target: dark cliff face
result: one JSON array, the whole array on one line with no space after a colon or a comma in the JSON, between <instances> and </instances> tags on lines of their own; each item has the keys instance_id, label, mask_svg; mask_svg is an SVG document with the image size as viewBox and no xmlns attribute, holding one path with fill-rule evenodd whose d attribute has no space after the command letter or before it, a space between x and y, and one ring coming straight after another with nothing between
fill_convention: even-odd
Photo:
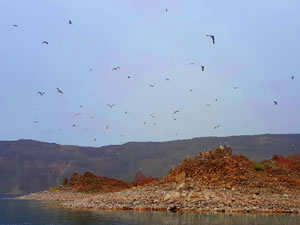
<instances>
[{"instance_id":1,"label":"dark cliff face","mask_svg":"<svg viewBox=\"0 0 300 225\"><path fill-rule=\"evenodd\" d=\"M200 151L204 151L208 149L215 149L220 143L227 144L231 146L235 154L242 154L254 160L260 160L272 158L273 155L281 155L285 156L300 153L300 134L274 135L266 135L196 138L188 140L182 140L166 142L133 142L122 145L103 146L99 148L59 145L52 143L47 143L30 140L8 141L0 141L0 192L26 193L40 191L56 185L61 184L64 177L69 177L75 172L82 173L86 171L90 171L97 175L123 179L128 181L132 181L135 174L141 167L143 172L146 176L159 177L168 174L170 168L176 166L184 157L197 155Z\"/></svg>"}]
</instances>

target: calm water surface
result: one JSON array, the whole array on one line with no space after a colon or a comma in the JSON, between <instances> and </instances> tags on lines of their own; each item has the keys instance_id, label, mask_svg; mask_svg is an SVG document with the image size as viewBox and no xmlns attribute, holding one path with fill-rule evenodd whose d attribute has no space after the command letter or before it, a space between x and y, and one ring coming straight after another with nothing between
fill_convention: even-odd
<instances>
[{"instance_id":1,"label":"calm water surface","mask_svg":"<svg viewBox=\"0 0 300 225\"><path fill-rule=\"evenodd\" d=\"M56 203L47 202L14 200L10 199L11 195L0 195L0 224L24 224L28 225L32 224L36 225L41 224L80 224L127 225L194 225L198 224L209 225L300 225L300 215L245 215L241 214L236 215L218 214L178 213L154 212L141 212L143 213L128 211L113 212L107 211L79 211L60 208Z\"/></svg>"}]
</instances>

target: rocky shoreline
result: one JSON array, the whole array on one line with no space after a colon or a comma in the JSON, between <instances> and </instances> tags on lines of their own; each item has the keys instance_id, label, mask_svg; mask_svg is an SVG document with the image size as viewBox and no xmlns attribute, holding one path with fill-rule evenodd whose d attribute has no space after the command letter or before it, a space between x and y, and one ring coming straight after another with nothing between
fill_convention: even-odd
<instances>
[{"instance_id":1,"label":"rocky shoreline","mask_svg":"<svg viewBox=\"0 0 300 225\"><path fill-rule=\"evenodd\" d=\"M288 192L289 191L281 192L272 192L261 189L257 189L252 191L246 190L237 190L233 189L205 187L197 188L193 187L193 184L185 183L178 185L174 184L165 186L159 185L159 190L157 184L152 184L142 187L136 187L119 192L90 194L66 191L57 191L51 192L47 191L28 195L20 197L17 199L30 200L37 200L58 201L64 207L76 209L115 210L155 211L172 211L211 212L234 213L287 213L300 214L300 191Z\"/></svg>"},{"instance_id":2,"label":"rocky shoreline","mask_svg":"<svg viewBox=\"0 0 300 225\"><path fill-rule=\"evenodd\" d=\"M160 211L185 212L203 212L240 213L287 213L300 214L300 201L299 166L292 161L279 156L262 164L255 164L244 156L233 155L230 148L220 146L217 150L205 152L194 158L186 158L177 168L171 169L169 175L159 179L155 179L150 183L143 186L134 186L127 183L96 176L90 173L82 175L74 174L67 184L59 188L20 197L17 199L30 200L38 200L57 201L64 207L75 209L110 210ZM101 192L91 193L95 189Z\"/></svg>"}]
</instances>

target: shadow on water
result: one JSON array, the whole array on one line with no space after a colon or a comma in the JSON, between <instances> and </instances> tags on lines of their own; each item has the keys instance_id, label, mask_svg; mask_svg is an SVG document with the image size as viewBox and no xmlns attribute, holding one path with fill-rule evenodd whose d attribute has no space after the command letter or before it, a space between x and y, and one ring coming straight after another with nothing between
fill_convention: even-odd
<instances>
[{"instance_id":1,"label":"shadow on water","mask_svg":"<svg viewBox=\"0 0 300 225\"><path fill-rule=\"evenodd\" d=\"M192 225L196 224L217 225L271 225L293 225L300 224L300 215L267 215L245 214L235 214L231 215L227 214L211 214L189 213L177 213L155 212L111 211L85 211L64 209L60 207L54 202L25 201L6 199L0 201L0 224L67 224L81 224L130 225L137 225L141 224L145 225L149 224L162 225Z\"/></svg>"}]
</instances>

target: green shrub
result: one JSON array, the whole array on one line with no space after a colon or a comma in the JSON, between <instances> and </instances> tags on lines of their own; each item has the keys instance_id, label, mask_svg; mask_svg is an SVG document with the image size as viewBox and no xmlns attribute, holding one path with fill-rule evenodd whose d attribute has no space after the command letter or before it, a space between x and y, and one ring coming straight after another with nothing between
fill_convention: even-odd
<instances>
[{"instance_id":1,"label":"green shrub","mask_svg":"<svg viewBox=\"0 0 300 225\"><path fill-rule=\"evenodd\" d=\"M254 164L254 169L257 171L263 171L264 170L264 166L261 164L258 163Z\"/></svg>"},{"instance_id":2,"label":"green shrub","mask_svg":"<svg viewBox=\"0 0 300 225\"><path fill-rule=\"evenodd\" d=\"M59 186L55 186L57 187L52 187L47 190L50 192L54 192L60 190L61 187Z\"/></svg>"}]
</instances>

